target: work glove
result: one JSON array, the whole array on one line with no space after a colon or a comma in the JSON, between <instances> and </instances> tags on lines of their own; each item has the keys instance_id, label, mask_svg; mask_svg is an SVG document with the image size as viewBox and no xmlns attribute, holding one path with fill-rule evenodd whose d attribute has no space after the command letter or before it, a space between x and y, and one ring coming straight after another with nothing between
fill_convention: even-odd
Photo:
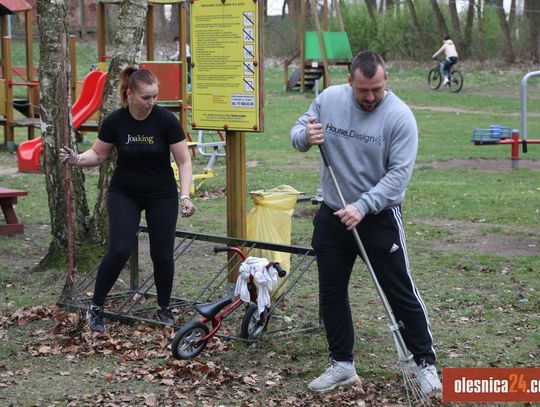
<instances>
[{"instance_id":1,"label":"work glove","mask_svg":"<svg viewBox=\"0 0 540 407\"><path fill-rule=\"evenodd\" d=\"M181 212L181 216L184 217L188 217L192 216L195 212L195 208L192 202L188 196L182 196L181 199L181 207L182 205Z\"/></svg>"},{"instance_id":2,"label":"work glove","mask_svg":"<svg viewBox=\"0 0 540 407\"><path fill-rule=\"evenodd\" d=\"M76 166L80 165L80 156L73 150L66 146L65 146L60 149L59 156L62 163L67 163L72 166Z\"/></svg>"}]
</instances>

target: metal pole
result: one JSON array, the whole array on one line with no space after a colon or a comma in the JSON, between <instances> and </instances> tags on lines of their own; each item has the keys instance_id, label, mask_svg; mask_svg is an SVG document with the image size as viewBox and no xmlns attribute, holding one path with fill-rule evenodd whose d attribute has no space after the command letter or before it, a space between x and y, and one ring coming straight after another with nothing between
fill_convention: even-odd
<instances>
[{"instance_id":1,"label":"metal pole","mask_svg":"<svg viewBox=\"0 0 540 407\"><path fill-rule=\"evenodd\" d=\"M518 169L519 167L520 160L519 155L519 133L517 129L512 130L512 140L513 142L511 146L511 168L514 169Z\"/></svg>"},{"instance_id":2,"label":"metal pole","mask_svg":"<svg viewBox=\"0 0 540 407\"><path fill-rule=\"evenodd\" d=\"M522 78L521 83L521 133L523 153L527 153L527 109L526 92L527 82L530 77L536 76L540 76L540 71L534 71L528 73Z\"/></svg>"}]
</instances>

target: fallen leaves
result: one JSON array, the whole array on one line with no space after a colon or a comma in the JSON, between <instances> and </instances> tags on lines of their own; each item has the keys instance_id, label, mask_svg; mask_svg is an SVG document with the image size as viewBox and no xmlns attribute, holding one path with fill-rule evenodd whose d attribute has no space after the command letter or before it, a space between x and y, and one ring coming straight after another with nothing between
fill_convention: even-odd
<instances>
[{"instance_id":1,"label":"fallen leaves","mask_svg":"<svg viewBox=\"0 0 540 407\"><path fill-rule=\"evenodd\" d=\"M303 386L299 389L291 386L290 391L283 392L283 386L290 386L290 378L285 383L283 376L294 379L306 374L305 366L297 365L289 356L270 351L264 355L269 364L261 366L239 366L217 363L211 359L213 354L240 351L229 342L216 337L210 341L205 351L207 357L194 360L177 360L171 357L170 344L175 332L169 327L157 327L141 324L135 327L108 321L106 334L94 335L88 331L84 318L75 313L68 313L56 308L35 307L17 311L2 320L2 326L26 324L36 319L53 319L54 325L51 330L34 329L29 336L30 341L25 350L31 356L44 358L60 356L75 366L78 360L98 355L114 358L114 363L107 364L106 369L96 366L77 374L68 367L59 368L55 374L61 377L69 376L71 380L85 378L104 385L98 385L94 394L71 394L65 396L64 405L71 406L100 405L113 407L136 406L217 406L216 402L244 407L279 407L285 405L292 407L361 406L406 406L402 385L399 381L377 382L361 380L351 387L329 394L313 394ZM32 373L29 369L12 371L0 365L0 388L8 388ZM142 393L137 391L119 390L138 382L150 391ZM266 399L263 403L255 397L264 391ZM251 347L242 351L251 352L255 348ZM7 335L3 329L0 335Z\"/></svg>"},{"instance_id":2,"label":"fallen leaves","mask_svg":"<svg viewBox=\"0 0 540 407\"><path fill-rule=\"evenodd\" d=\"M15 324L22 327L29 323L33 321L51 318L52 314L51 310L43 306L35 306L33 307L25 307L17 310L12 313L8 316L3 318L0 322L1 325L6 325Z\"/></svg>"}]
</instances>

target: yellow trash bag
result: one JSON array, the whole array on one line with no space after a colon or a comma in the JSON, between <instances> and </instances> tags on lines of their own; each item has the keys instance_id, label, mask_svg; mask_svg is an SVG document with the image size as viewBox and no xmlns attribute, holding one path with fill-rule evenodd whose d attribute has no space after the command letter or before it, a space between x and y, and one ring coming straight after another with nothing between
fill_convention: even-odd
<instances>
[{"instance_id":1,"label":"yellow trash bag","mask_svg":"<svg viewBox=\"0 0 540 407\"><path fill-rule=\"evenodd\" d=\"M291 227L293 210L298 198L300 192L288 185L282 185L271 189L254 191L250 193L254 206L248 215L247 220L247 239L280 244L290 245L291 241ZM279 252L259 249L254 249L250 252L250 256L266 258L270 261L279 262L284 270L290 272L290 253ZM277 298L282 292L277 292L272 295Z\"/></svg>"}]
</instances>

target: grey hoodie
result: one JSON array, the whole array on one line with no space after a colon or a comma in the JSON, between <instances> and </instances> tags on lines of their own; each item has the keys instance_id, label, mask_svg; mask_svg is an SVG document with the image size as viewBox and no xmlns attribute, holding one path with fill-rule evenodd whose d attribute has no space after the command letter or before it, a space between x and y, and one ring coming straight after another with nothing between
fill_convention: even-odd
<instances>
[{"instance_id":1,"label":"grey hoodie","mask_svg":"<svg viewBox=\"0 0 540 407\"><path fill-rule=\"evenodd\" d=\"M300 117L291 130L290 136L293 147L302 152L307 152L310 148L305 135L308 118L312 116L323 125L325 141L324 146L347 204L353 203L363 216L398 205L402 201L414 167L418 143L418 133L415 119L412 112L405 103L389 90L377 107L371 111L364 111L357 102L349 84L328 87L315 99L306 113ZM321 174L321 182L324 202L335 210L342 208L339 197L327 170L322 165Z\"/></svg>"}]
</instances>

